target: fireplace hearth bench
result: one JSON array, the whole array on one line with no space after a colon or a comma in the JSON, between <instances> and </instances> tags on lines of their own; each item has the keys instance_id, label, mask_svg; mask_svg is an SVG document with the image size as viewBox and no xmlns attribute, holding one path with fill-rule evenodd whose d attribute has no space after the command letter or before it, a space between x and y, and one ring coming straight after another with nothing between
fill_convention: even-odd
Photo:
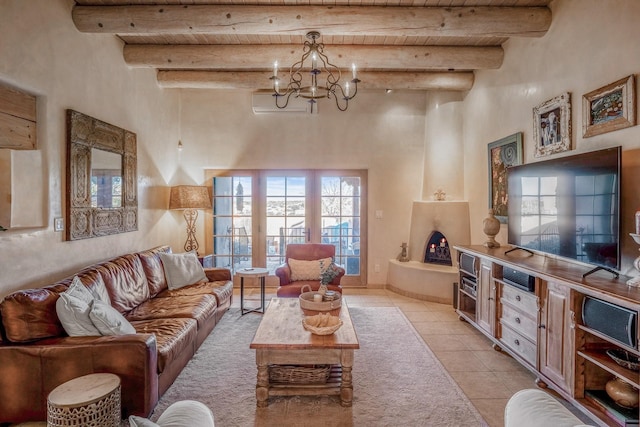
<instances>
[{"instance_id":1,"label":"fireplace hearth bench","mask_svg":"<svg viewBox=\"0 0 640 427\"><path fill-rule=\"evenodd\" d=\"M85 268L70 277L41 288L20 290L6 296L0 304L2 320L0 347L0 424L45 420L47 415L47 396L57 386L71 379L93 373L112 373L120 376L122 389L122 415L149 416L161 396L174 381L232 303L233 287L231 273L228 269L212 268L204 269L208 281L169 290L159 253L171 253L170 246L161 246L149 250L124 255ZM102 295L107 294L112 306L126 318L136 330L135 334L108 336L68 336L57 315L56 304L60 294L70 286L75 275L92 292Z\"/></svg>"}]
</instances>

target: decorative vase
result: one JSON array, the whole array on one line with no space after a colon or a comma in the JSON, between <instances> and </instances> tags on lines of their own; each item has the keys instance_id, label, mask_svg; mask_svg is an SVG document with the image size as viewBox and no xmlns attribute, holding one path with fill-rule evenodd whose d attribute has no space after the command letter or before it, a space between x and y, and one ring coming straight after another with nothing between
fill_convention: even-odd
<instances>
[{"instance_id":1,"label":"decorative vase","mask_svg":"<svg viewBox=\"0 0 640 427\"><path fill-rule=\"evenodd\" d=\"M615 378L607 382L605 388L608 395L613 399L615 403L623 407L632 409L639 407L639 392L630 384L618 377Z\"/></svg>"},{"instance_id":2,"label":"decorative vase","mask_svg":"<svg viewBox=\"0 0 640 427\"><path fill-rule=\"evenodd\" d=\"M407 250L407 243L402 243L401 247L402 249L400 256L398 257L398 261L402 262L406 262L410 261Z\"/></svg>"},{"instance_id":3,"label":"decorative vase","mask_svg":"<svg viewBox=\"0 0 640 427\"><path fill-rule=\"evenodd\" d=\"M491 208L488 212L488 217L483 220L483 231L485 235L487 235L488 240L484 244L485 247L491 248L495 248L500 247L500 243L495 240L495 236L497 235L500 230L500 223L498 219L494 217L494 212Z\"/></svg>"}]
</instances>

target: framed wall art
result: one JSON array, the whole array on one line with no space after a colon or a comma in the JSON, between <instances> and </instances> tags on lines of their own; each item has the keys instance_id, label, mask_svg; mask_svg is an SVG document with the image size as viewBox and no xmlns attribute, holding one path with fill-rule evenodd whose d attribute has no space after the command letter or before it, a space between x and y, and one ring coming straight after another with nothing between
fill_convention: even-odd
<instances>
[{"instance_id":1,"label":"framed wall art","mask_svg":"<svg viewBox=\"0 0 640 427\"><path fill-rule=\"evenodd\" d=\"M540 157L566 151L571 149L571 96L568 92L551 99L539 105L533 109L533 125L534 149L534 157Z\"/></svg>"},{"instance_id":2,"label":"framed wall art","mask_svg":"<svg viewBox=\"0 0 640 427\"><path fill-rule=\"evenodd\" d=\"M589 137L633 126L636 124L635 101L635 80L633 75L629 76L583 95L582 110L583 121L582 125L583 129L583 137Z\"/></svg>"},{"instance_id":3,"label":"framed wall art","mask_svg":"<svg viewBox=\"0 0 640 427\"><path fill-rule=\"evenodd\" d=\"M522 132L519 132L488 144L488 171L489 193L489 209L492 209L496 218L502 223L506 223L508 215L507 208L508 199L507 198L507 169L508 167L522 164L523 157L522 152Z\"/></svg>"}]
</instances>

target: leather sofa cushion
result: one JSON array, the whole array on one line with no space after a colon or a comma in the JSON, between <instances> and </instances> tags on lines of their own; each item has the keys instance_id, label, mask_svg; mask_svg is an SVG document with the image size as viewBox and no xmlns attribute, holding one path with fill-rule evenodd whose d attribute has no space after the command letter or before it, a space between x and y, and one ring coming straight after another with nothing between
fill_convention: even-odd
<instances>
[{"instance_id":1,"label":"leather sofa cushion","mask_svg":"<svg viewBox=\"0 0 640 427\"><path fill-rule=\"evenodd\" d=\"M159 293L166 289L167 289L167 283L162 263L160 259L159 253L171 253L170 247L165 245L137 253L140 259L147 279L151 298L155 297Z\"/></svg>"},{"instance_id":2,"label":"leather sofa cushion","mask_svg":"<svg viewBox=\"0 0 640 427\"><path fill-rule=\"evenodd\" d=\"M177 318L191 318L196 320L198 324L198 329L202 328L216 312L217 308L217 301L214 295L194 295L190 296L177 296L170 299L164 298L156 298L146 301L124 316L131 322L139 320Z\"/></svg>"},{"instance_id":3,"label":"leather sofa cushion","mask_svg":"<svg viewBox=\"0 0 640 427\"><path fill-rule=\"evenodd\" d=\"M140 258L135 254L127 254L104 263L97 267L104 281L113 307L121 313L124 314L132 310L150 298L150 292L144 270Z\"/></svg>"},{"instance_id":4,"label":"leather sofa cushion","mask_svg":"<svg viewBox=\"0 0 640 427\"><path fill-rule=\"evenodd\" d=\"M56 302L60 294L67 289L67 285L62 283L46 287L17 291L6 296L0 305L5 335L6 340L13 342L27 342L45 338L62 336L66 335L56 313Z\"/></svg>"},{"instance_id":5,"label":"leather sofa cushion","mask_svg":"<svg viewBox=\"0 0 640 427\"><path fill-rule=\"evenodd\" d=\"M166 319L153 319L133 321L131 323L138 333L154 334L156 338L158 361L158 373L162 373L166 367L176 360L183 351L195 352L195 345L197 333L197 324L195 320L187 318L168 318Z\"/></svg>"},{"instance_id":6,"label":"leather sofa cushion","mask_svg":"<svg viewBox=\"0 0 640 427\"><path fill-rule=\"evenodd\" d=\"M181 288L173 290L168 289L157 295L160 298L180 296L199 295L207 295L205 294L215 295L218 306L224 305L231 298L233 291L233 283L230 281L216 281L214 282L204 282L191 285Z\"/></svg>"}]
</instances>

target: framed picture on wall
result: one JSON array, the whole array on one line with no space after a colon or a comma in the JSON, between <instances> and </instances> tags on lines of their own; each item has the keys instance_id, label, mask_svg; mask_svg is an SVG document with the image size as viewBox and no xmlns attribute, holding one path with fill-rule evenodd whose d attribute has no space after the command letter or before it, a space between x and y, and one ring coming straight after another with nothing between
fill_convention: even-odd
<instances>
[{"instance_id":1,"label":"framed picture on wall","mask_svg":"<svg viewBox=\"0 0 640 427\"><path fill-rule=\"evenodd\" d=\"M508 197L506 172L508 167L522 164L522 132L519 132L488 144L488 171L489 193L489 209L492 209L496 218L502 223L506 223L508 215L507 209Z\"/></svg>"},{"instance_id":2,"label":"framed picture on wall","mask_svg":"<svg viewBox=\"0 0 640 427\"><path fill-rule=\"evenodd\" d=\"M589 137L633 126L636 124L635 101L635 80L633 75L629 76L583 95L583 105L582 109L583 123L583 137Z\"/></svg>"},{"instance_id":3,"label":"framed picture on wall","mask_svg":"<svg viewBox=\"0 0 640 427\"><path fill-rule=\"evenodd\" d=\"M571 94L567 92L542 103L533 109L533 126L534 148L534 157L540 157L566 151L571 149Z\"/></svg>"}]
</instances>

